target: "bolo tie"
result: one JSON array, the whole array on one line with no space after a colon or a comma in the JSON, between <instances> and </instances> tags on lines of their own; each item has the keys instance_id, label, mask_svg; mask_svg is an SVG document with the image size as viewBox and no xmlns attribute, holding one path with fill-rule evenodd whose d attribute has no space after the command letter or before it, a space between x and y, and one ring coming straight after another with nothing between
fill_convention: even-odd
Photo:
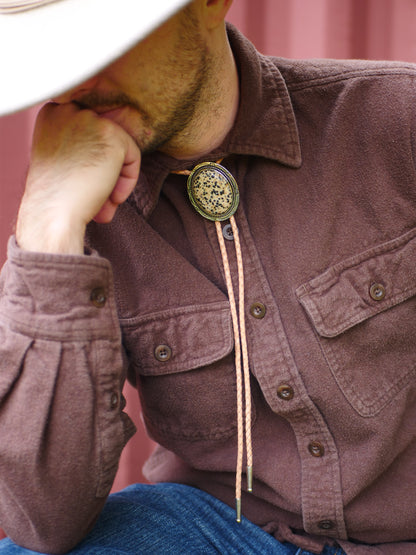
<instances>
[{"instance_id":1,"label":"bolo tie","mask_svg":"<svg viewBox=\"0 0 416 555\"><path fill-rule=\"evenodd\" d=\"M244 274L242 254L238 228L234 215L239 205L239 191L236 181L229 171L219 162L205 162L198 165L192 170L177 171L172 173L188 176L187 183L187 190L190 201L197 212L207 220L214 222L221 254L232 320L235 349L235 361L237 400L237 454L235 487L236 509L236 521L241 523L241 507L242 473L244 450L244 437L245 442L247 465L247 490L251 493L253 477L251 426L251 395L250 378L246 332L244 302ZM238 311L232 282L230 266L221 226L221 221L230 221L234 240L238 273L238 292L239 298Z\"/></svg>"}]
</instances>

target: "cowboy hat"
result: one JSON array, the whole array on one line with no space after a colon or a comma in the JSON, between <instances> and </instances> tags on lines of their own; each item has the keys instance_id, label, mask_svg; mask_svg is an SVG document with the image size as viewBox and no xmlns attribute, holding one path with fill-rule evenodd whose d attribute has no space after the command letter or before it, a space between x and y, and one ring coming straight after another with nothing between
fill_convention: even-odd
<instances>
[{"instance_id":1,"label":"cowboy hat","mask_svg":"<svg viewBox=\"0 0 416 555\"><path fill-rule=\"evenodd\" d=\"M190 0L0 0L0 85L0 115L10 113L48 99L73 87L89 78L125 52L186 4Z\"/></svg>"}]
</instances>

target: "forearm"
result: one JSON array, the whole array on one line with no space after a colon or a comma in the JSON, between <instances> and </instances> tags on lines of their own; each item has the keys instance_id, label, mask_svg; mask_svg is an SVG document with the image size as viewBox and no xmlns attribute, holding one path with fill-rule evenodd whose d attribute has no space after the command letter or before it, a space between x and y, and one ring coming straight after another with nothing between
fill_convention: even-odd
<instances>
[{"instance_id":1,"label":"forearm","mask_svg":"<svg viewBox=\"0 0 416 555\"><path fill-rule=\"evenodd\" d=\"M112 484L121 450L133 431L133 425L123 412L121 393L123 372L119 330L112 292L111 271L107 262L97 257L50 256L23 252L13 247L11 258L2 275L3 292L0 301L0 355L2 376L0 387L0 524L14 541L32 549L53 552L67 550L83 537L99 513ZM91 293L100 288L99 302Z\"/></svg>"}]
</instances>

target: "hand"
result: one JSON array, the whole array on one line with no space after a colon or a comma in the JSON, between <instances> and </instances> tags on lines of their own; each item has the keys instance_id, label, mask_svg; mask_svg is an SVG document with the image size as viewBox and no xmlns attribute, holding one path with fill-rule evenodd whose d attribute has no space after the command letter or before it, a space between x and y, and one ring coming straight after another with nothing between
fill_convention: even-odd
<instances>
[{"instance_id":1,"label":"hand","mask_svg":"<svg viewBox=\"0 0 416 555\"><path fill-rule=\"evenodd\" d=\"M110 222L118 206L127 199L136 184L139 172L141 157L139 149L131 137L117 124L89 110L82 110L74 104L49 104L43 106L38 116L34 133L30 164L26 184L26 188L19 211L16 229L17 242L21 248L34 251L70 254L82 254L85 228L89 221Z\"/></svg>"}]
</instances>

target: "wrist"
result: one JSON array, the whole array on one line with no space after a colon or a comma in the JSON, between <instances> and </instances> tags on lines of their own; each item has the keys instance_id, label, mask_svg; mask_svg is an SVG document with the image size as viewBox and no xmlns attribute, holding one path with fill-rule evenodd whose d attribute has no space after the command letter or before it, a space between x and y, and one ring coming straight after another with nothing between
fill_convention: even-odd
<instances>
[{"instance_id":1,"label":"wrist","mask_svg":"<svg viewBox=\"0 0 416 555\"><path fill-rule=\"evenodd\" d=\"M45 217L37 219L34 221L25 217L19 213L16 229L16 241L20 248L27 251L55 254L65 254L78 255L84 253L84 245L85 225L70 223L63 219L56 217L48 221Z\"/></svg>"}]
</instances>

